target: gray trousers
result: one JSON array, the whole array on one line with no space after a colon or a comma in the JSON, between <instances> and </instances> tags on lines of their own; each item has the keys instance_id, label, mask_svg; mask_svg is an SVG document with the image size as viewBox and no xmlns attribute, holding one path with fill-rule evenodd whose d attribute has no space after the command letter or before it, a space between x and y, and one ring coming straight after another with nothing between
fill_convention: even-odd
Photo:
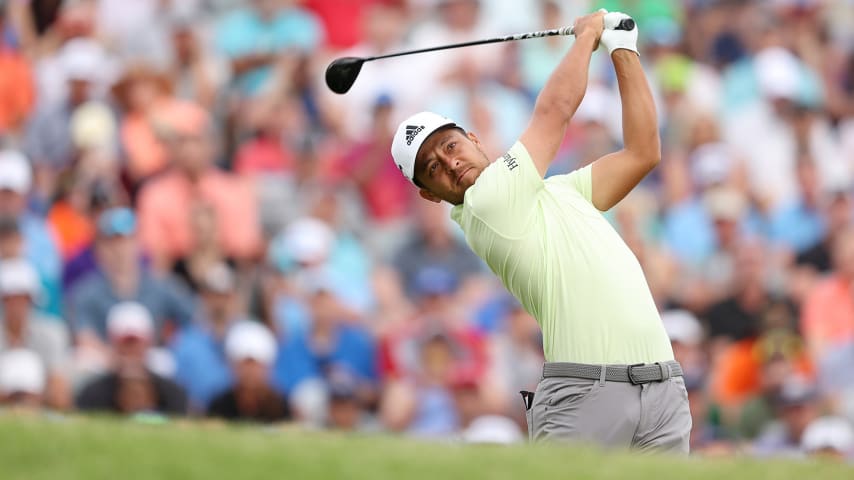
<instances>
[{"instance_id":1,"label":"gray trousers","mask_svg":"<svg viewBox=\"0 0 854 480\"><path fill-rule=\"evenodd\" d=\"M602 447L689 454L689 436L692 426L687 393L682 377L675 376L665 380L637 385L625 382L605 381L568 377L544 377L538 385L533 400L526 412L530 441L570 441L594 444Z\"/></svg>"}]
</instances>

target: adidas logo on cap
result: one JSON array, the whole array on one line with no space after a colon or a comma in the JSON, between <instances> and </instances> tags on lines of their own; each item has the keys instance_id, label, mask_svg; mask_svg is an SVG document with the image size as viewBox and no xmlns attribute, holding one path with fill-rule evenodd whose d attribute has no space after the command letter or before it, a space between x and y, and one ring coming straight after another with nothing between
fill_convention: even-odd
<instances>
[{"instance_id":1,"label":"adidas logo on cap","mask_svg":"<svg viewBox=\"0 0 854 480\"><path fill-rule=\"evenodd\" d=\"M414 140L415 136L426 128L422 125L423 126L417 126L407 125L405 131L406 139L406 143L409 147Z\"/></svg>"}]
</instances>

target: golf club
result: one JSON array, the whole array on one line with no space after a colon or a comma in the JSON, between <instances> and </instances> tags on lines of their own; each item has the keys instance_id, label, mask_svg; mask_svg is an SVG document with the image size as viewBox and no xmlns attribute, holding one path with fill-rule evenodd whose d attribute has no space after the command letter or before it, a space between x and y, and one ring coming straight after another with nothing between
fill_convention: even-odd
<instances>
[{"instance_id":1,"label":"golf club","mask_svg":"<svg viewBox=\"0 0 854 480\"><path fill-rule=\"evenodd\" d=\"M575 34L572 26L562 28L523 33L488 39L426 48L364 58L358 57L344 57L334 60L327 68L325 75L327 85L334 93L345 94L355 82L364 63L375 60L400 56L479 45L512 41L551 36L566 36ZM632 30L635 25L634 19L628 18L620 22L614 29L618 30Z\"/></svg>"}]
</instances>

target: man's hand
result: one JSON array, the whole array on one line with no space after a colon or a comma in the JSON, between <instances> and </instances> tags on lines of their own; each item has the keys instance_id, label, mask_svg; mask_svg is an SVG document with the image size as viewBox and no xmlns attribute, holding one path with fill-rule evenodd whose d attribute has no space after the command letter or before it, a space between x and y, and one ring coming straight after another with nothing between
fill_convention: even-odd
<instances>
[{"instance_id":1,"label":"man's hand","mask_svg":"<svg viewBox=\"0 0 854 480\"><path fill-rule=\"evenodd\" d=\"M581 17L576 20L573 26L574 30L574 37L579 38L589 35L593 37L595 41L594 49L598 47L598 43L605 27L605 10L603 9L598 11Z\"/></svg>"},{"instance_id":2,"label":"man's hand","mask_svg":"<svg viewBox=\"0 0 854 480\"><path fill-rule=\"evenodd\" d=\"M632 18L621 12L610 12L604 14L604 30L601 34L600 43L608 49L609 55L618 49L624 49L632 51L638 54L637 43L638 29L636 25L631 31L621 30L613 30L623 19Z\"/></svg>"}]
</instances>

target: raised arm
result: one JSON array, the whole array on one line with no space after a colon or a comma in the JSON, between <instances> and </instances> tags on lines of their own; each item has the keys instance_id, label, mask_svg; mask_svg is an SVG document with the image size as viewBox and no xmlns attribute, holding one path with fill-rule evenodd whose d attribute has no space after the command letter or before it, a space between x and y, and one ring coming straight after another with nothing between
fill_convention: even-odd
<instances>
[{"instance_id":1,"label":"raised arm","mask_svg":"<svg viewBox=\"0 0 854 480\"><path fill-rule=\"evenodd\" d=\"M603 45L609 48L614 65L618 82L622 107L623 149L596 160L592 166L592 202L597 209L605 211L611 208L626 196L660 161L660 143L655 105L636 50L636 41L637 29L632 32L606 30L601 39ZM616 42L610 37L617 37Z\"/></svg>"},{"instance_id":2,"label":"raised arm","mask_svg":"<svg viewBox=\"0 0 854 480\"><path fill-rule=\"evenodd\" d=\"M520 139L530 154L540 175L544 176L556 153L564 137L569 122L582 100L587 87L587 83L590 59L597 46L604 27L603 13L599 12L579 18L575 23L575 42L551 75L538 96L530 122Z\"/></svg>"}]
</instances>

